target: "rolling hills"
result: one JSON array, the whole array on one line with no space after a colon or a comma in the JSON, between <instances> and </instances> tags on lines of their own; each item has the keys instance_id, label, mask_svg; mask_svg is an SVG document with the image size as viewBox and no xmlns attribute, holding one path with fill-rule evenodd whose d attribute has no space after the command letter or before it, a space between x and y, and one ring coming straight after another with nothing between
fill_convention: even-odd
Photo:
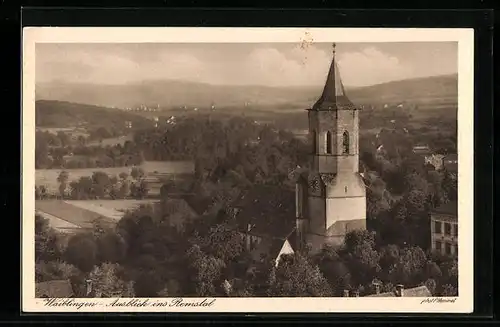
<instances>
[{"instance_id":1,"label":"rolling hills","mask_svg":"<svg viewBox=\"0 0 500 327\"><path fill-rule=\"evenodd\" d=\"M35 102L36 127L56 127L60 128L65 127L85 126L100 127L117 127L122 128L126 121L131 121L133 125L137 127L146 126L151 126L151 121L138 115L117 109L107 108L99 106L84 104L73 103L65 101L45 100L39 100Z\"/></svg>"},{"instance_id":2,"label":"rolling hills","mask_svg":"<svg viewBox=\"0 0 500 327\"><path fill-rule=\"evenodd\" d=\"M120 108L135 107L140 105L159 106L168 108L182 106L209 106L214 104L218 107L242 106L246 103L251 106L295 109L308 107L318 98L322 90L322 86L288 87L242 86L213 85L193 82L162 80L149 80L138 83L118 85L76 84L59 82L43 83L36 86L36 100L53 100ZM345 89L354 103L361 104L376 104L410 102L417 104L441 103L457 105L457 87L458 75L454 74L397 81L365 87Z\"/></svg>"}]
</instances>

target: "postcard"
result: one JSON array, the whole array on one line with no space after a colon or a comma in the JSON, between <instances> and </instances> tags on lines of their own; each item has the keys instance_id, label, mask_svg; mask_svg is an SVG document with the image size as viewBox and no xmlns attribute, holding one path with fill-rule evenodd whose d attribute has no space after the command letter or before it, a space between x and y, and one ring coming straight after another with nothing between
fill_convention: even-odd
<instances>
[{"instance_id":1,"label":"postcard","mask_svg":"<svg viewBox=\"0 0 500 327\"><path fill-rule=\"evenodd\" d=\"M126 28L26 27L23 31L23 81L22 306L24 312L169 312L468 313L473 311L473 138L473 29L298 28Z\"/></svg>"}]
</instances>

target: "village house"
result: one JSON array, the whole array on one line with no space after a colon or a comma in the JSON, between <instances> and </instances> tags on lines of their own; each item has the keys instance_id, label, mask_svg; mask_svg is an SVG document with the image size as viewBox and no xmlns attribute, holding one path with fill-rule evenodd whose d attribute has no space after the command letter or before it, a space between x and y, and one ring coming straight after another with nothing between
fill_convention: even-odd
<instances>
[{"instance_id":1,"label":"village house","mask_svg":"<svg viewBox=\"0 0 500 327\"><path fill-rule=\"evenodd\" d=\"M451 201L433 210L431 214L431 247L433 251L449 256L456 256L458 253L458 219L457 217L458 205L457 201Z\"/></svg>"}]
</instances>

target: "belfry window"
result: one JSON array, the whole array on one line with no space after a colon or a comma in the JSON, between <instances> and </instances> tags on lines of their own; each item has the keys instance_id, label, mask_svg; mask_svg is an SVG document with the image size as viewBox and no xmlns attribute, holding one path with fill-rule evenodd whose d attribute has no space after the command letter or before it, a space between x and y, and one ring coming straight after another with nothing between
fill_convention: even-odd
<instances>
[{"instance_id":1,"label":"belfry window","mask_svg":"<svg viewBox=\"0 0 500 327\"><path fill-rule=\"evenodd\" d=\"M329 131L328 131L325 136L325 151L327 154L331 154L332 152L332 133Z\"/></svg>"},{"instance_id":2,"label":"belfry window","mask_svg":"<svg viewBox=\"0 0 500 327\"><path fill-rule=\"evenodd\" d=\"M349 146L350 148L349 139L349 133L346 131L344 131L343 136L343 154L348 154L349 152Z\"/></svg>"}]
</instances>

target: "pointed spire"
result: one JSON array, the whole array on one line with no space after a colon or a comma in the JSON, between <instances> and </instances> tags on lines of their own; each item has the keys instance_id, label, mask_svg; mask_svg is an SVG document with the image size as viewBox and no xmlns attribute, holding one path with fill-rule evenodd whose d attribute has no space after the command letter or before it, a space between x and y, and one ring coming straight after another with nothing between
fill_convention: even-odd
<instances>
[{"instance_id":1,"label":"pointed spire","mask_svg":"<svg viewBox=\"0 0 500 327\"><path fill-rule=\"evenodd\" d=\"M347 97L345 91L340 75L340 71L337 64L335 56L336 52L336 45L334 42L332 45L332 60L325 84L321 97L318 100L314 105L312 109L315 110L333 110L352 109L355 107L353 105Z\"/></svg>"}]
</instances>

